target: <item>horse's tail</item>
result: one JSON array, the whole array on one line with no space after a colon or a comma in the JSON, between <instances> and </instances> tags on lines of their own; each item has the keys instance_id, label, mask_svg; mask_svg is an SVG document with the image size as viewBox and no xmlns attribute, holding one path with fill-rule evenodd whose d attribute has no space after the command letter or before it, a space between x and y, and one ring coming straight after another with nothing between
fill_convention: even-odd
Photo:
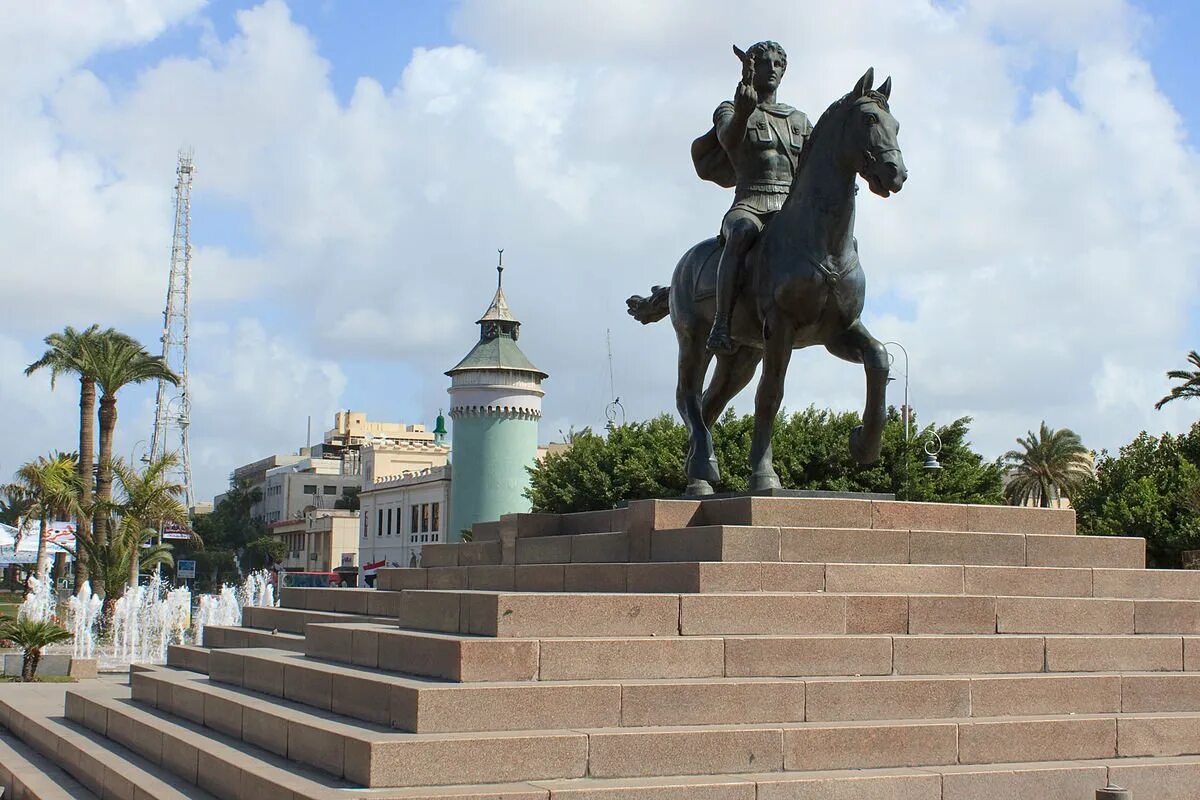
<instances>
[{"instance_id":1,"label":"horse's tail","mask_svg":"<svg viewBox=\"0 0 1200 800\"><path fill-rule=\"evenodd\" d=\"M670 314L670 287L653 286L649 297L634 295L627 299L627 312L639 322L645 325L662 320Z\"/></svg>"}]
</instances>

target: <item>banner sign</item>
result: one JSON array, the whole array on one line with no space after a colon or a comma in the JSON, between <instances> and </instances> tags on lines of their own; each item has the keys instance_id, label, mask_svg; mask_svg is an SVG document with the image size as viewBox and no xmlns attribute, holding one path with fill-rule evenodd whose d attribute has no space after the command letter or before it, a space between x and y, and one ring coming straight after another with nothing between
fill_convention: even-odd
<instances>
[{"instance_id":1,"label":"banner sign","mask_svg":"<svg viewBox=\"0 0 1200 800\"><path fill-rule=\"evenodd\" d=\"M177 577L181 579L195 579L196 575L196 560L180 560L176 562L177 570Z\"/></svg>"}]
</instances>

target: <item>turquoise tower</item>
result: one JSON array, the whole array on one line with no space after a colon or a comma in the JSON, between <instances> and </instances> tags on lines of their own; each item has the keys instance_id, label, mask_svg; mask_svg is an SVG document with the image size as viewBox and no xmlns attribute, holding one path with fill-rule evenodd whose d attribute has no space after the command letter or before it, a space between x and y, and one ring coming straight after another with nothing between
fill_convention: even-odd
<instances>
[{"instance_id":1,"label":"turquoise tower","mask_svg":"<svg viewBox=\"0 0 1200 800\"><path fill-rule=\"evenodd\" d=\"M481 335L477 344L447 375L451 377L452 461L451 505L448 526L451 540L459 540L461 532L475 523L498 520L502 514L529 511L530 504L523 494L529 483L526 468L536 461L542 392L541 383L549 376L534 366L517 346L521 323L511 315L502 287L503 266L501 262L496 293L485 314L478 321Z\"/></svg>"}]
</instances>

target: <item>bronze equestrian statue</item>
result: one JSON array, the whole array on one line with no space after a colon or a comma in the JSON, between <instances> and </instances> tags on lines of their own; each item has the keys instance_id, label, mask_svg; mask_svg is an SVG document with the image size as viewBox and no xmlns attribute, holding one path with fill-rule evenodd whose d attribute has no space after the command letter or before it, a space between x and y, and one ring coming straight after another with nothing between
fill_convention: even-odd
<instances>
[{"instance_id":1,"label":"bronze equestrian statue","mask_svg":"<svg viewBox=\"0 0 1200 800\"><path fill-rule=\"evenodd\" d=\"M732 352L717 347L715 372L706 388L703 382L714 353L706 346L717 312L717 266L726 267L727 232L688 249L676 266L670 287L655 287L649 297L629 297L629 313L645 325L670 315L678 340L677 406L689 433L688 496L712 494L712 483L720 480L710 429L731 399L749 383L760 361L764 364L755 400L755 423L751 449L751 492L782 487L772 464L771 438L792 350L821 344L837 357L865 365L866 401L862 424L851 432L849 447L857 462L868 465L878 459L886 414L887 352L860 321L866 285L853 234L857 175L863 178L873 193L885 198L902 188L908 174L897 142L898 124L889 109L891 78L873 89L873 70L868 69L851 92L833 103L809 132L793 170L789 191L777 212L761 211L769 220L746 253L742 270L736 270L734 300L727 320ZM773 48L757 46L753 68L744 68L741 87L751 80L759 102L774 105L774 93L761 90L762 52ZM782 134L777 119L798 119L764 112L772 137ZM697 171L702 172L707 163L697 158ZM748 129L756 111L746 116ZM725 151L736 166L736 155ZM706 153L700 139L695 147ZM720 140L720 122L714 132Z\"/></svg>"}]
</instances>

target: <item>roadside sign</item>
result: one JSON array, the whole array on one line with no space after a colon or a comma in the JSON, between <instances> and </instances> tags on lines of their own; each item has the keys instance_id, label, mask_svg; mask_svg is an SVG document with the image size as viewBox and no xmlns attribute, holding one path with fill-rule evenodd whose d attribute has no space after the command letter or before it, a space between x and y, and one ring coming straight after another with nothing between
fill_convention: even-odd
<instances>
[{"instance_id":1,"label":"roadside sign","mask_svg":"<svg viewBox=\"0 0 1200 800\"><path fill-rule=\"evenodd\" d=\"M164 524L161 535L163 539L187 539L191 538L191 532L186 527L173 523L168 522Z\"/></svg>"},{"instance_id":2,"label":"roadside sign","mask_svg":"<svg viewBox=\"0 0 1200 800\"><path fill-rule=\"evenodd\" d=\"M177 570L177 577L181 579L195 579L196 575L196 560L180 560L176 562Z\"/></svg>"}]
</instances>

